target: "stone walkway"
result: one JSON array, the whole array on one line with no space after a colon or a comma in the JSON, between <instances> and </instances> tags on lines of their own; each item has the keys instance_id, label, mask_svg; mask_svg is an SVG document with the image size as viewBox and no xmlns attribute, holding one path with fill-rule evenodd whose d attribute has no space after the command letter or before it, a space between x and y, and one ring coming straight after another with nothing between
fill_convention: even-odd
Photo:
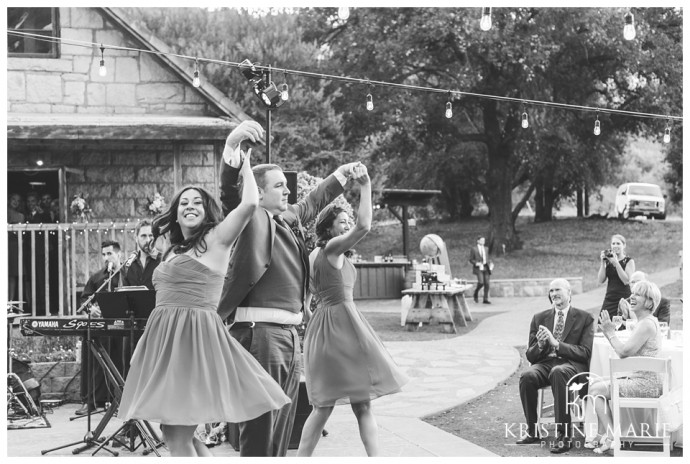
<instances>
[{"instance_id":1,"label":"stone walkway","mask_svg":"<svg viewBox=\"0 0 690 464\"><path fill-rule=\"evenodd\" d=\"M495 298L491 306L471 303L471 311L498 313L485 319L472 332L459 337L441 340L418 342L387 342L386 346L398 364L411 379L401 393L381 398L373 402L379 428L381 455L391 457L496 456L490 452L476 445L423 422L421 418L447 410L486 393L515 372L520 361L516 346L526 346L529 326L532 315L548 307L548 303L544 297L526 298ZM60 407L47 416L53 428L7 431L7 457L40 456L40 450L82 439L86 430L85 420L68 421L78 405L69 404ZM359 437L355 418L348 406L338 406L326 427L330 435L321 439L315 451L315 456L366 456ZM573 305L597 314L603 298L605 287L574 296ZM359 301L358 306L362 312L390 312L392 317L399 317L399 301ZM674 268L649 276L660 287L678 280L678 270ZM230 446L226 443L211 449L215 456L239 456ZM72 446L48 455L51 456L71 456ZM112 419L106 431L114 431L121 423L116 419ZM122 452L123 456L141 455L139 449L136 453ZM290 450L287 456L295 456L295 450Z\"/></svg>"}]
</instances>

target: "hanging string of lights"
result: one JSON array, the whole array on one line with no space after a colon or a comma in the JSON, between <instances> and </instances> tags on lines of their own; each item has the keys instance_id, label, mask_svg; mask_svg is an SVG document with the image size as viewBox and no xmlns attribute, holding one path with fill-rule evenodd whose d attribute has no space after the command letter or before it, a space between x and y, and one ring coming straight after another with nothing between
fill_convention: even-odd
<instances>
[{"instance_id":1,"label":"hanging string of lights","mask_svg":"<svg viewBox=\"0 0 690 464\"><path fill-rule=\"evenodd\" d=\"M446 94L448 99L445 108L445 116L450 119L453 115L452 106L452 98L470 97L514 103L519 103L522 107L521 124L524 129L529 127L527 105L590 112L596 112L594 134L599 135L601 131L599 113L654 119L663 119L667 121L663 138L664 142L670 143L671 121L682 121L684 117L616 109L587 106L520 98L422 86L334 75L252 64L248 59L241 63L153 50L83 41L58 37L51 37L20 31L8 31L8 35L27 37L37 40L62 43L89 48L100 47L99 76L106 76L105 49L128 51L175 57L193 62L192 84L198 88L201 84L199 62L239 68L254 85L254 91L267 107L276 108L289 99L287 79L288 75L342 82L349 84L357 84L366 86L366 109L373 112L373 87L386 87L412 91ZM273 82L265 84L260 81L263 75L272 71L283 71L284 81L279 92ZM483 8L482 15L483 24L487 23L484 16L488 16L489 29L491 8ZM626 28L628 15L633 16L629 11L626 15ZM247 73L251 74L248 78Z\"/></svg>"}]
</instances>

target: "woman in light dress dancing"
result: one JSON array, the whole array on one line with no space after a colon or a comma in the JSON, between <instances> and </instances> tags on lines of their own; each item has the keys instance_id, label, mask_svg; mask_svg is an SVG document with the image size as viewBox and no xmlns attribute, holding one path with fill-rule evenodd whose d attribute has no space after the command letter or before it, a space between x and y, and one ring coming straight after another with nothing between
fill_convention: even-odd
<instances>
[{"instance_id":1,"label":"woman in light dress dancing","mask_svg":"<svg viewBox=\"0 0 690 464\"><path fill-rule=\"evenodd\" d=\"M176 194L169 209L155 219L153 224L154 240L163 235L169 236L170 244L152 278L156 292L156 307L150 316L145 331L134 352L117 416L124 420L148 420L160 423L164 438L172 456L213 456L206 446L193 436L197 425L214 422L244 422L291 402L279 386L260 365L228 332L216 311L224 281L232 243L247 224L258 205L258 192L247 153L241 168L243 187L241 204L224 219L219 205L207 191L199 187L186 187Z\"/></svg>"}]
</instances>

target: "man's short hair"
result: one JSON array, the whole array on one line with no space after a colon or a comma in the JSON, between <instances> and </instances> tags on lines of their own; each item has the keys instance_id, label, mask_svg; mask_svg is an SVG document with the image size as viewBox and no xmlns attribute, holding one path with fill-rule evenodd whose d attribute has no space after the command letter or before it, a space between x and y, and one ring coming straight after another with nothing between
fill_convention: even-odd
<instances>
[{"instance_id":1,"label":"man's short hair","mask_svg":"<svg viewBox=\"0 0 690 464\"><path fill-rule=\"evenodd\" d=\"M148 219L143 219L136 224L135 229L135 236L138 236L141 228L147 226L151 227L152 226L152 222Z\"/></svg>"},{"instance_id":2,"label":"man's short hair","mask_svg":"<svg viewBox=\"0 0 690 464\"><path fill-rule=\"evenodd\" d=\"M120 251L120 245L117 241L111 240L104 240L101 244L101 249L112 246L115 251Z\"/></svg>"},{"instance_id":3,"label":"man's short hair","mask_svg":"<svg viewBox=\"0 0 690 464\"><path fill-rule=\"evenodd\" d=\"M253 167L252 170L258 187L264 189L265 189L266 183L265 177L267 172L275 170L283 171L281 167L275 164L260 164Z\"/></svg>"},{"instance_id":4,"label":"man's short hair","mask_svg":"<svg viewBox=\"0 0 690 464\"><path fill-rule=\"evenodd\" d=\"M550 284L550 287L561 284L561 286L571 292L572 291L571 286L568 280L566 279L561 278L557 278L553 280L552 280Z\"/></svg>"}]
</instances>

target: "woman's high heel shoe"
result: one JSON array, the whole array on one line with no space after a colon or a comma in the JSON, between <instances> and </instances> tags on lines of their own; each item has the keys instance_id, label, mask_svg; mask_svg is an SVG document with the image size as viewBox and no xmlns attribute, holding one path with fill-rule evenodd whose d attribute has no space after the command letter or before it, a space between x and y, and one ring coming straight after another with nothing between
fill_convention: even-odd
<instances>
[{"instance_id":1,"label":"woman's high heel shoe","mask_svg":"<svg viewBox=\"0 0 690 464\"><path fill-rule=\"evenodd\" d=\"M612 444L613 440L611 438L605 437L600 447L593 449L594 453L599 454L603 454L610 450L612 448Z\"/></svg>"}]
</instances>

